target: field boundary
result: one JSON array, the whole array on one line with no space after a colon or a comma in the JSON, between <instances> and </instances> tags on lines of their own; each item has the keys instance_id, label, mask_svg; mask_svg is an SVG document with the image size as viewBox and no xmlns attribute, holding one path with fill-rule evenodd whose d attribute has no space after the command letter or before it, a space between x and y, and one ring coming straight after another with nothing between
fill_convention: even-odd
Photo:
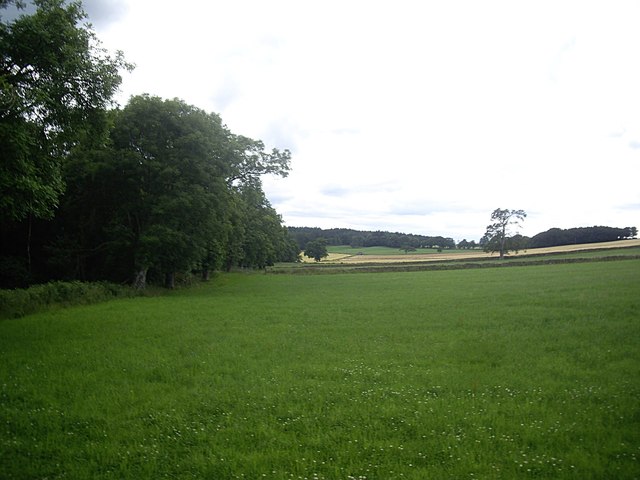
<instances>
[{"instance_id":1,"label":"field boundary","mask_svg":"<svg viewBox=\"0 0 640 480\"><path fill-rule=\"evenodd\" d=\"M265 271L269 274L321 274L356 273L430 271L457 270L487 268L497 268L585 263L630 260L640 260L640 255L613 255L593 257L555 258L546 258L555 254L537 254L530 257L544 257L518 260L511 257L504 260L497 258L484 259L480 257L473 261L469 258L453 260L381 263L374 262L353 264L339 263L284 267L271 267ZM568 252L559 252L555 255L564 254Z\"/></svg>"}]
</instances>

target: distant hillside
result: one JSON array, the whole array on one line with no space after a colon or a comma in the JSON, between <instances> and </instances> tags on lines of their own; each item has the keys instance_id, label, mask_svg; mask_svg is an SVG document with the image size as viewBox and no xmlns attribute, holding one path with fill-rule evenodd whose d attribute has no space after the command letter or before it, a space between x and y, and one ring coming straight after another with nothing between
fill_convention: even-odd
<instances>
[{"instance_id":1,"label":"distant hillside","mask_svg":"<svg viewBox=\"0 0 640 480\"><path fill-rule=\"evenodd\" d=\"M327 240L328 245L350 245L354 247L370 247L379 246L395 248L411 247L416 248L436 248L451 249L456 248L456 243L452 238L439 236L428 236L396 232L378 231L364 231L342 228L323 229L315 227L288 227L289 234L296 242L299 248L303 250L308 242L321 237ZM618 228L602 226L594 226L565 229L555 228L539 233L531 238L521 237L526 244L521 246L528 248L539 248L569 245L607 242L625 239L632 239L637 237L637 227ZM476 247L475 242L462 241L457 247L465 249Z\"/></svg>"},{"instance_id":2,"label":"distant hillside","mask_svg":"<svg viewBox=\"0 0 640 480\"><path fill-rule=\"evenodd\" d=\"M631 227L619 228L599 226L566 229L554 228L538 234L529 239L528 248L538 248L578 244L596 243L635 238L637 235L637 227Z\"/></svg>"},{"instance_id":3,"label":"distant hillside","mask_svg":"<svg viewBox=\"0 0 640 480\"><path fill-rule=\"evenodd\" d=\"M429 248L443 248L447 249L456 247L455 241L451 238L439 236L427 236L395 232L377 231L361 231L341 228L325 229L309 227L288 227L288 232L302 250L307 243L320 237L325 238L329 245L350 245L354 247L382 246L395 248L408 247L418 248L422 247Z\"/></svg>"}]
</instances>

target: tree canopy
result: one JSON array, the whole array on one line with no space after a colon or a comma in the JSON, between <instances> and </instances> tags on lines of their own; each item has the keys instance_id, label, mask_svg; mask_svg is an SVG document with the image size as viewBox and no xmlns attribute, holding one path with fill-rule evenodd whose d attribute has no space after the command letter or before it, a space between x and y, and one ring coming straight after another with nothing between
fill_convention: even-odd
<instances>
[{"instance_id":1,"label":"tree canopy","mask_svg":"<svg viewBox=\"0 0 640 480\"><path fill-rule=\"evenodd\" d=\"M148 95L135 96L122 108L116 108L112 98L120 83L120 71L131 67L120 52L110 57L87 24L80 3L67 4L62 0L35 0L36 12L0 24L0 185L0 287L12 287L56 279L105 280L133 283L143 289L148 279L172 288L178 275L199 271L206 279L210 270L239 267L261 268L281 260L296 261L299 250L262 191L261 176L268 174L286 176L290 168L290 151L273 148L267 151L263 142L230 132L217 114L206 112L179 99L166 100ZM0 0L0 9L21 2Z\"/></svg>"},{"instance_id":2,"label":"tree canopy","mask_svg":"<svg viewBox=\"0 0 640 480\"><path fill-rule=\"evenodd\" d=\"M112 104L112 97L122 81L118 70L130 68L119 51L114 58L107 54L88 25L82 24L85 14L78 3L65 4L63 0L36 0L37 11L32 15L24 15L9 23L0 22L0 154L3 160L0 166L0 215L4 219L20 220L30 216L38 218L51 218L65 186L61 171L63 159L88 131L92 135L103 128L104 109ZM0 2L0 9L20 2Z\"/></svg>"},{"instance_id":3,"label":"tree canopy","mask_svg":"<svg viewBox=\"0 0 640 480\"><path fill-rule=\"evenodd\" d=\"M498 208L492 212L491 217L492 224L488 225L485 233L480 243L486 252L499 252L501 260L509 250L513 250L517 251L522 246L511 235L510 226L518 227L527 215L524 210L518 210L502 209Z\"/></svg>"},{"instance_id":4,"label":"tree canopy","mask_svg":"<svg viewBox=\"0 0 640 480\"><path fill-rule=\"evenodd\" d=\"M322 238L318 238L307 243L304 250L304 254L306 257L313 258L316 262L320 262L324 258L328 256L327 245L326 239Z\"/></svg>"},{"instance_id":5,"label":"tree canopy","mask_svg":"<svg viewBox=\"0 0 640 480\"><path fill-rule=\"evenodd\" d=\"M618 228L602 226L594 226L592 227L584 227L565 229L555 228L539 233L531 238L529 244L530 248L537 248L576 244L605 242L633 238L637 237L637 227L632 227Z\"/></svg>"},{"instance_id":6,"label":"tree canopy","mask_svg":"<svg viewBox=\"0 0 640 480\"><path fill-rule=\"evenodd\" d=\"M364 231L342 228L325 229L306 227L290 227L289 230L302 250L309 241L324 237L328 245L350 245L355 248L374 246L384 246L398 249L406 246L414 248L455 248L455 241L451 238L439 236L430 236L382 231Z\"/></svg>"}]
</instances>

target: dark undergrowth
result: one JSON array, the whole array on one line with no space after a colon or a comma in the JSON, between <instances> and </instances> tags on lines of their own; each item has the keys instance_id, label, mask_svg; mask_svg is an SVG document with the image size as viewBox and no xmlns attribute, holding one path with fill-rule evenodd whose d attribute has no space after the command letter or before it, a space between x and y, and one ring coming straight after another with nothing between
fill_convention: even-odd
<instances>
[{"instance_id":1,"label":"dark undergrowth","mask_svg":"<svg viewBox=\"0 0 640 480\"><path fill-rule=\"evenodd\" d=\"M67 307L67 306L99 303L116 298L131 297L141 294L128 286L124 286L106 282L87 282L73 281L67 282L58 281L37 285L24 289L0 290L0 319L17 318L51 308Z\"/></svg>"}]
</instances>

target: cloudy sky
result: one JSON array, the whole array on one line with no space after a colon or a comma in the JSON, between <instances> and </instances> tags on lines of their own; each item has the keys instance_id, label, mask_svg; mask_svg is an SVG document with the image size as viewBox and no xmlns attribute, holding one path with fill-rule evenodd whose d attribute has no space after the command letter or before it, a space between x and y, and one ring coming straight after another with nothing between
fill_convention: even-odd
<instances>
[{"instance_id":1,"label":"cloudy sky","mask_svg":"<svg viewBox=\"0 0 640 480\"><path fill-rule=\"evenodd\" d=\"M640 1L416 1L327 0L323 2L242 0L225 1L85 0L86 9L105 48L124 50L127 59L138 66L132 74L125 74L119 103L125 104L130 95L146 92L168 98L178 97L205 110L219 113L232 132L263 140L269 146L292 151L292 171L289 177L264 179L268 198L289 226L343 227L448 236L479 240L495 208L525 209L528 215L521 232L529 236L550 228L601 225L620 227L640 225Z\"/></svg>"}]
</instances>

